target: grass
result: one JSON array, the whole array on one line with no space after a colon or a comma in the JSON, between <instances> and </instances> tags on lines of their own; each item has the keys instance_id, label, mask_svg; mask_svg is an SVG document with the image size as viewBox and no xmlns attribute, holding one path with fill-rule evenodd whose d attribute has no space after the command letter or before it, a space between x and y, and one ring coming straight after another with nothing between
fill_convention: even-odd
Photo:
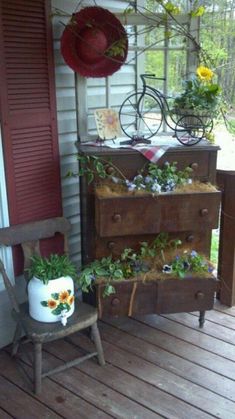
<instances>
[{"instance_id":1,"label":"grass","mask_svg":"<svg viewBox=\"0 0 235 419\"><path fill-rule=\"evenodd\" d=\"M213 230L212 234L211 249L210 259L212 263L216 266L217 266L218 262L218 257L219 239L219 235L217 231L218 230Z\"/></svg>"}]
</instances>

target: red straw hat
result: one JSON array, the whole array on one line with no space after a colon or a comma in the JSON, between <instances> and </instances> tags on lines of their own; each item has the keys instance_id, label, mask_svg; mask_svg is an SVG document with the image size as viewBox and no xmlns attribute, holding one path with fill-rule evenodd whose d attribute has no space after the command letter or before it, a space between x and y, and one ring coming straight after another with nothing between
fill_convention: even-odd
<instances>
[{"instance_id":1,"label":"red straw hat","mask_svg":"<svg viewBox=\"0 0 235 419\"><path fill-rule=\"evenodd\" d=\"M127 35L125 30L120 21L110 12L106 9L94 6L95 7L87 7L74 14L70 22L66 27L61 38L61 52L66 63L76 72L85 77L104 77L112 74L118 70L124 62L127 56L128 44Z\"/></svg>"}]
</instances>

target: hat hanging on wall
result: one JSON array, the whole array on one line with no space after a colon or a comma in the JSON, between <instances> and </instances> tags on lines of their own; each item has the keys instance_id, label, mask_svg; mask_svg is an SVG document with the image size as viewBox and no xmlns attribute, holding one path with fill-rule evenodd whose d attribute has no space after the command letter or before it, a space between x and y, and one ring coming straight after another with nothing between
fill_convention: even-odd
<instances>
[{"instance_id":1,"label":"hat hanging on wall","mask_svg":"<svg viewBox=\"0 0 235 419\"><path fill-rule=\"evenodd\" d=\"M119 70L123 63L125 62L128 50L128 41L126 32L120 21L108 10L101 7L93 6L95 7L85 7L73 15L70 22L65 28L61 38L61 52L66 63L76 72L85 77L104 77L112 74Z\"/></svg>"}]
</instances>

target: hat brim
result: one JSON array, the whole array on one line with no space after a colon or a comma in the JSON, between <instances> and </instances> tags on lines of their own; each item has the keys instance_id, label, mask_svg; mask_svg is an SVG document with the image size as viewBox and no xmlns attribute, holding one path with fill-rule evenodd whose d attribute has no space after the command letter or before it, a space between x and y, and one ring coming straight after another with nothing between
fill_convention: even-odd
<instances>
[{"instance_id":1,"label":"hat brim","mask_svg":"<svg viewBox=\"0 0 235 419\"><path fill-rule=\"evenodd\" d=\"M73 15L70 23L65 28L61 38L61 52L66 63L76 72L85 77L105 77L118 71L126 59L128 50L128 41L126 32L121 23L114 14L103 8L94 6L85 8ZM115 47L121 44L121 53L119 48Z\"/></svg>"}]
</instances>

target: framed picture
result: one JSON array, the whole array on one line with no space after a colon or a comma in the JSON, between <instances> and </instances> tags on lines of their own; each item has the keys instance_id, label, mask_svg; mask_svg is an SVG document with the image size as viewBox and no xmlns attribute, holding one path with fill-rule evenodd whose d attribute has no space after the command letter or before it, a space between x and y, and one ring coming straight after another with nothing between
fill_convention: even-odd
<instances>
[{"instance_id":1,"label":"framed picture","mask_svg":"<svg viewBox=\"0 0 235 419\"><path fill-rule=\"evenodd\" d=\"M120 127L118 112L114 110L106 108L104 109L99 109L95 110L95 118L98 135L100 140L111 140L121 136L122 135L121 126Z\"/></svg>"}]
</instances>

